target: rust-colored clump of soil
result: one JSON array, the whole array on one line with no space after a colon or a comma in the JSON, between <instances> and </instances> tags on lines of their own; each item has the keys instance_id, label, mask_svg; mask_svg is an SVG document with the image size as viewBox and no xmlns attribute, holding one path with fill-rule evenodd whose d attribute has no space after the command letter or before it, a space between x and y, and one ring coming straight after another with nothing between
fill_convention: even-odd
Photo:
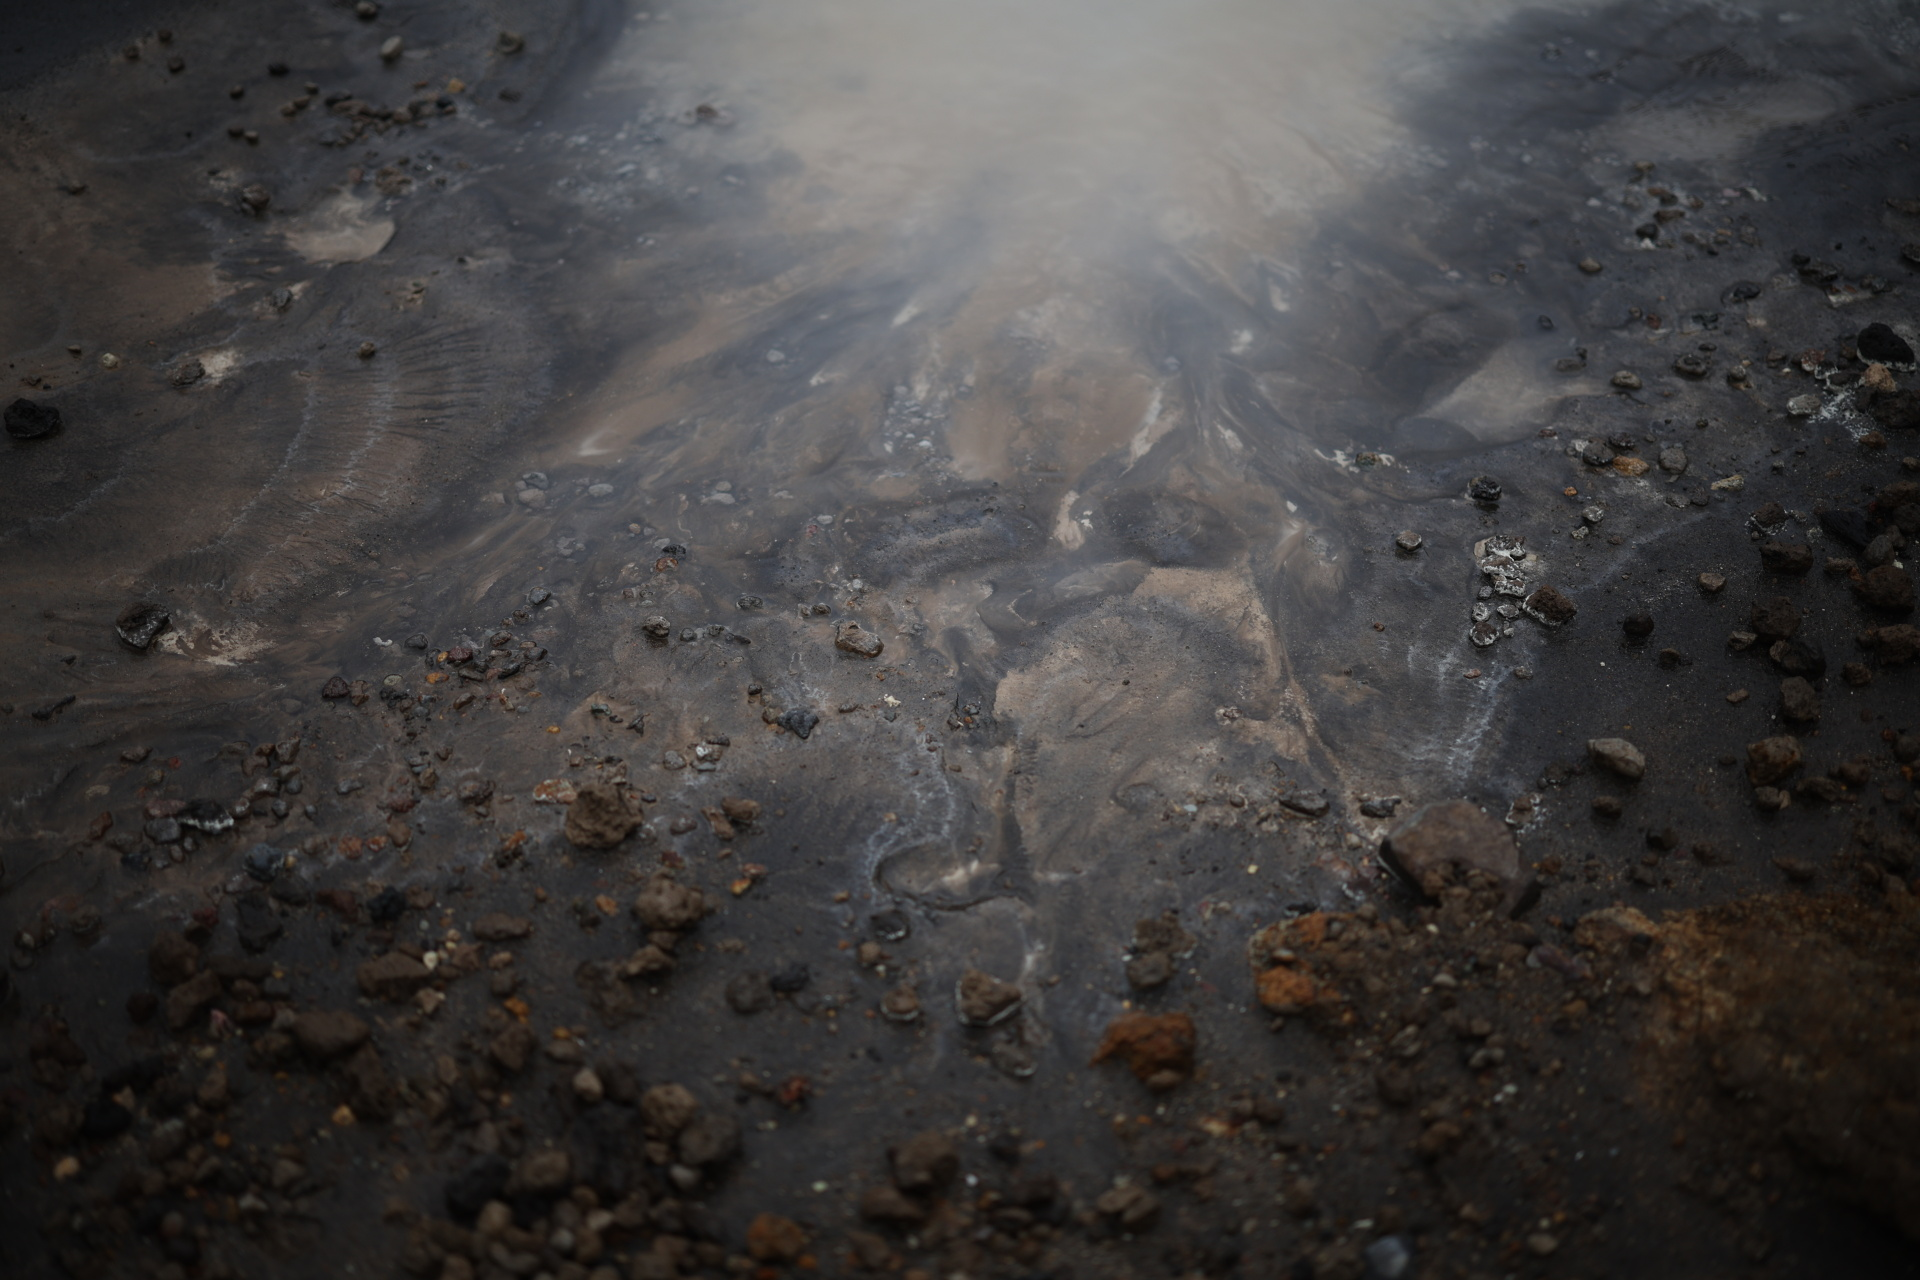
<instances>
[{"instance_id":1,"label":"rust-colored clump of soil","mask_svg":"<svg viewBox=\"0 0 1920 1280\"><path fill-rule=\"evenodd\" d=\"M1831 1178L1838 1190L1887 1217L1909 1235L1920 1240L1920 907L1907 892L1894 892L1881 903L1841 896L1761 898L1679 915L1656 929L1660 994L1645 1037L1648 1089L1696 1122L1719 1127L1759 1147L1784 1143L1801 1161Z\"/></svg>"}]
</instances>

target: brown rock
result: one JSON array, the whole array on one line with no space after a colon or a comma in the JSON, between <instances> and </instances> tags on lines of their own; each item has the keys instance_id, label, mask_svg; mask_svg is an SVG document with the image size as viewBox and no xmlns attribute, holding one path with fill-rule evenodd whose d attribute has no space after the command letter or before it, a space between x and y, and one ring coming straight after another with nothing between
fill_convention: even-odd
<instances>
[{"instance_id":1,"label":"brown rock","mask_svg":"<svg viewBox=\"0 0 1920 1280\"><path fill-rule=\"evenodd\" d=\"M760 803L751 799L736 797L724 797L721 804L722 811L731 822L737 825L745 825L756 821L761 813Z\"/></svg>"},{"instance_id":2,"label":"brown rock","mask_svg":"<svg viewBox=\"0 0 1920 1280\"><path fill-rule=\"evenodd\" d=\"M732 1115L708 1111L695 1116L679 1133L676 1146L681 1162L691 1167L711 1169L729 1162L738 1155L741 1147L741 1129L738 1121Z\"/></svg>"},{"instance_id":3,"label":"brown rock","mask_svg":"<svg viewBox=\"0 0 1920 1280\"><path fill-rule=\"evenodd\" d=\"M925 1221L928 1215L927 1208L891 1185L881 1184L867 1188L860 1197L859 1214L868 1221L904 1225L916 1225Z\"/></svg>"},{"instance_id":4,"label":"brown rock","mask_svg":"<svg viewBox=\"0 0 1920 1280\"><path fill-rule=\"evenodd\" d=\"M359 965L356 978L361 991L368 998L395 1002L404 1001L431 981L432 973L419 961L398 951L391 951Z\"/></svg>"},{"instance_id":5,"label":"brown rock","mask_svg":"<svg viewBox=\"0 0 1920 1280\"><path fill-rule=\"evenodd\" d=\"M1801 723L1817 721L1821 716L1818 698L1811 684L1804 677L1794 676L1783 680L1780 687L1781 715L1787 721Z\"/></svg>"},{"instance_id":6,"label":"brown rock","mask_svg":"<svg viewBox=\"0 0 1920 1280\"><path fill-rule=\"evenodd\" d=\"M734 826L724 811L716 807L707 807L702 809L702 815L708 820L711 829L716 838L724 842L730 842L735 836Z\"/></svg>"},{"instance_id":7,"label":"brown rock","mask_svg":"<svg viewBox=\"0 0 1920 1280\"><path fill-rule=\"evenodd\" d=\"M891 1270L900 1265L896 1260L897 1256L884 1237L871 1232L859 1230L848 1230L847 1235L848 1246L855 1261L862 1269L869 1271Z\"/></svg>"},{"instance_id":8,"label":"brown rock","mask_svg":"<svg viewBox=\"0 0 1920 1280\"><path fill-rule=\"evenodd\" d=\"M808 1233L794 1220L775 1214L763 1212L756 1215L749 1225L746 1235L747 1250L750 1257L762 1263L790 1263L798 1261L805 1252L809 1241Z\"/></svg>"},{"instance_id":9,"label":"brown rock","mask_svg":"<svg viewBox=\"0 0 1920 1280\"><path fill-rule=\"evenodd\" d=\"M397 1102L397 1088L374 1044L370 1041L361 1045L346 1062L341 1074L346 1088L348 1105L358 1118L373 1121L384 1121L392 1116Z\"/></svg>"},{"instance_id":10,"label":"brown rock","mask_svg":"<svg viewBox=\"0 0 1920 1280\"><path fill-rule=\"evenodd\" d=\"M909 1139L891 1151L893 1181L901 1191L917 1194L932 1193L944 1188L956 1175L959 1165L958 1147L950 1137L939 1131L926 1131Z\"/></svg>"},{"instance_id":11,"label":"brown rock","mask_svg":"<svg viewBox=\"0 0 1920 1280\"><path fill-rule=\"evenodd\" d=\"M1556 589L1548 585L1542 585L1525 598L1522 606L1529 615L1550 626L1562 625L1577 615L1578 610L1574 602Z\"/></svg>"},{"instance_id":12,"label":"brown rock","mask_svg":"<svg viewBox=\"0 0 1920 1280\"><path fill-rule=\"evenodd\" d=\"M510 1073L517 1073L525 1068L528 1061L538 1047L538 1036L530 1027L516 1022L505 1028L494 1037L489 1046L489 1053L496 1063Z\"/></svg>"},{"instance_id":13,"label":"brown rock","mask_svg":"<svg viewBox=\"0 0 1920 1280\"><path fill-rule=\"evenodd\" d=\"M482 942L499 943L523 939L529 936L534 929L530 919L496 912L483 915L472 923L472 935Z\"/></svg>"},{"instance_id":14,"label":"brown rock","mask_svg":"<svg viewBox=\"0 0 1920 1280\"><path fill-rule=\"evenodd\" d=\"M649 929L680 933L692 928L716 907L699 889L677 883L668 871L655 872L633 905L633 914Z\"/></svg>"},{"instance_id":15,"label":"brown rock","mask_svg":"<svg viewBox=\"0 0 1920 1280\"><path fill-rule=\"evenodd\" d=\"M526 1154L515 1169L508 1186L509 1193L522 1192L537 1195L552 1195L564 1190L571 1184L571 1160L566 1150L547 1149Z\"/></svg>"},{"instance_id":16,"label":"brown rock","mask_svg":"<svg viewBox=\"0 0 1920 1280\"><path fill-rule=\"evenodd\" d=\"M163 986L174 986L192 977L198 969L199 947L177 932L161 932L155 936L148 953L148 969L153 982Z\"/></svg>"},{"instance_id":17,"label":"brown rock","mask_svg":"<svg viewBox=\"0 0 1920 1280\"><path fill-rule=\"evenodd\" d=\"M1768 572L1790 576L1803 576L1812 570L1814 559L1811 547L1802 543L1789 543L1776 540L1768 540L1760 543L1759 550L1763 568Z\"/></svg>"},{"instance_id":18,"label":"brown rock","mask_svg":"<svg viewBox=\"0 0 1920 1280\"><path fill-rule=\"evenodd\" d=\"M1749 743L1747 750L1748 757L1747 774L1754 786L1770 785L1786 777L1802 762L1802 750L1794 736L1780 735Z\"/></svg>"},{"instance_id":19,"label":"brown rock","mask_svg":"<svg viewBox=\"0 0 1920 1280\"><path fill-rule=\"evenodd\" d=\"M367 1023L351 1013L340 1010L302 1012L296 1016L289 1030L302 1051L315 1060L327 1061L357 1049L370 1038L371 1029Z\"/></svg>"},{"instance_id":20,"label":"brown rock","mask_svg":"<svg viewBox=\"0 0 1920 1280\"><path fill-rule=\"evenodd\" d=\"M195 1021L199 1013L221 995L221 984L217 975L208 970L203 970L171 989L166 999L167 1026L174 1031L182 1031Z\"/></svg>"},{"instance_id":21,"label":"brown rock","mask_svg":"<svg viewBox=\"0 0 1920 1280\"><path fill-rule=\"evenodd\" d=\"M640 1109L643 1124L648 1135L657 1139L666 1140L673 1138L693 1120L700 1110L698 1099L684 1086L674 1083L667 1083L650 1088L641 1096Z\"/></svg>"},{"instance_id":22,"label":"brown rock","mask_svg":"<svg viewBox=\"0 0 1920 1280\"><path fill-rule=\"evenodd\" d=\"M956 986L956 999L960 1021L966 1025L978 1027L992 1026L1010 1016L1018 1009L1023 997L1018 986L1002 981L976 969L967 969Z\"/></svg>"},{"instance_id":23,"label":"brown rock","mask_svg":"<svg viewBox=\"0 0 1920 1280\"><path fill-rule=\"evenodd\" d=\"M1136 922L1130 955L1124 968L1129 984L1137 990L1148 990L1163 985L1175 975L1177 960L1191 953L1197 944L1195 938L1179 925L1177 913L1168 910L1159 917L1144 918Z\"/></svg>"},{"instance_id":24,"label":"brown rock","mask_svg":"<svg viewBox=\"0 0 1920 1280\"><path fill-rule=\"evenodd\" d=\"M849 620L840 627L836 634L835 645L838 649L858 657L869 658L877 657L885 647L878 636L864 629L856 622Z\"/></svg>"},{"instance_id":25,"label":"brown rock","mask_svg":"<svg viewBox=\"0 0 1920 1280\"><path fill-rule=\"evenodd\" d=\"M1137 990L1151 990L1163 985L1172 979L1176 971L1176 965L1172 956L1164 951L1155 950L1136 954L1126 959L1124 971L1130 986Z\"/></svg>"},{"instance_id":26,"label":"brown rock","mask_svg":"<svg viewBox=\"0 0 1920 1280\"><path fill-rule=\"evenodd\" d=\"M1920 629L1910 624L1870 628L1862 637L1863 642L1874 651L1882 664L1890 666L1903 665L1920 657Z\"/></svg>"},{"instance_id":27,"label":"brown rock","mask_svg":"<svg viewBox=\"0 0 1920 1280\"><path fill-rule=\"evenodd\" d=\"M1590 912L1579 920L1574 929L1574 940L1580 947L1611 956L1617 956L1646 948L1659 937L1659 927L1640 911L1629 907L1615 906Z\"/></svg>"},{"instance_id":28,"label":"brown rock","mask_svg":"<svg viewBox=\"0 0 1920 1280\"><path fill-rule=\"evenodd\" d=\"M1151 1193L1137 1184L1129 1184L1107 1190L1095 1200L1094 1207L1102 1215L1116 1219L1119 1226L1128 1231L1142 1231L1152 1226L1160 1213L1160 1203Z\"/></svg>"},{"instance_id":29,"label":"brown rock","mask_svg":"<svg viewBox=\"0 0 1920 1280\"><path fill-rule=\"evenodd\" d=\"M1396 827L1383 842L1382 853L1387 863L1429 896L1436 896L1453 875L1475 870L1493 877L1511 894L1518 892L1522 879L1517 848L1508 827L1467 800L1452 800L1425 805Z\"/></svg>"},{"instance_id":30,"label":"brown rock","mask_svg":"<svg viewBox=\"0 0 1920 1280\"><path fill-rule=\"evenodd\" d=\"M588 782L576 788L576 797L568 809L564 830L565 837L576 847L594 849L610 849L619 845L639 824L639 819L629 810L619 789L608 783Z\"/></svg>"},{"instance_id":31,"label":"brown rock","mask_svg":"<svg viewBox=\"0 0 1920 1280\"><path fill-rule=\"evenodd\" d=\"M1114 1057L1122 1059L1138 1078L1156 1090L1169 1089L1192 1076L1198 1035L1192 1017L1180 1012L1158 1015L1133 1012L1121 1016L1110 1023L1092 1060L1095 1065Z\"/></svg>"},{"instance_id":32,"label":"brown rock","mask_svg":"<svg viewBox=\"0 0 1920 1280\"><path fill-rule=\"evenodd\" d=\"M1783 639L1793 636L1801 624L1801 614L1797 605L1784 595L1757 600L1750 609L1749 627L1756 635L1770 639Z\"/></svg>"},{"instance_id":33,"label":"brown rock","mask_svg":"<svg viewBox=\"0 0 1920 1280\"><path fill-rule=\"evenodd\" d=\"M1437 1120L1430 1124L1413 1145L1413 1150L1426 1160L1435 1160L1457 1147L1464 1138L1464 1132L1458 1124L1447 1120Z\"/></svg>"},{"instance_id":34,"label":"brown rock","mask_svg":"<svg viewBox=\"0 0 1920 1280\"><path fill-rule=\"evenodd\" d=\"M1621 738L1614 737L1588 740L1589 757L1596 764L1619 776L1632 780L1643 778L1646 771L1646 760L1644 755L1633 743Z\"/></svg>"},{"instance_id":35,"label":"brown rock","mask_svg":"<svg viewBox=\"0 0 1920 1280\"><path fill-rule=\"evenodd\" d=\"M1853 590L1862 602L1872 608L1900 614L1911 612L1915 604L1915 588L1912 578L1906 571L1891 564L1884 564L1866 572L1853 582Z\"/></svg>"}]
</instances>

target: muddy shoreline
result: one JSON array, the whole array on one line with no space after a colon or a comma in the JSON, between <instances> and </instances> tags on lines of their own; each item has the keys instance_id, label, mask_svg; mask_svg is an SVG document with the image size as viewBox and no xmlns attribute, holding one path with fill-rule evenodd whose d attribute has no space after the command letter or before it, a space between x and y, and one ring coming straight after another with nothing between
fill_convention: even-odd
<instances>
[{"instance_id":1,"label":"muddy shoreline","mask_svg":"<svg viewBox=\"0 0 1920 1280\"><path fill-rule=\"evenodd\" d=\"M0 324L19 414L4 445L0 916L11 941L0 1014L0 1264L19 1277L363 1274L573 1280L782 1273L1035 1276L1905 1275L1914 1272L1918 673L1912 632L1919 189L1911 180L1920 29L1882 6L1741 14L1680 5L1460 12L1390 40L1322 13L1273 63L1305 86L1283 130L1222 109L1213 139L1163 138L1099 94L1135 38L1102 33L1016 146L990 101L918 149L983 36L953 28L954 60L864 65L862 5L825 6L806 29L750 3L658 12L603 3L310 4L257 31L229 4L148 5L71 31L10 33L4 132L16 281ZM1175 26L1159 102L1235 80L1269 20L1223 4ZM1042 46L981 72L1016 107L1054 67ZM1070 5L1034 16L1033 41L1077 30ZM1308 76L1319 57L1391 83Z\"/></svg>"}]
</instances>

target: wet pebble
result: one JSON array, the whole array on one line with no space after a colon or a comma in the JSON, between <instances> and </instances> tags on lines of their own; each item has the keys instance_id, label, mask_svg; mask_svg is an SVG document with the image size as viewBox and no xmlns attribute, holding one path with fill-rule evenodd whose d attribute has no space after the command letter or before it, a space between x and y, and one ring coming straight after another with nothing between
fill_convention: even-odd
<instances>
[{"instance_id":1,"label":"wet pebble","mask_svg":"<svg viewBox=\"0 0 1920 1280\"><path fill-rule=\"evenodd\" d=\"M1862 360L1887 364L1911 364L1916 360L1913 347L1887 324L1876 322L1865 327L1856 336L1855 347Z\"/></svg>"},{"instance_id":2,"label":"wet pebble","mask_svg":"<svg viewBox=\"0 0 1920 1280\"><path fill-rule=\"evenodd\" d=\"M1404 530L1395 536L1395 546L1402 552L1410 553L1418 550L1423 544L1423 539L1420 534L1412 530Z\"/></svg>"},{"instance_id":3,"label":"wet pebble","mask_svg":"<svg viewBox=\"0 0 1920 1280\"><path fill-rule=\"evenodd\" d=\"M1792 676L1782 681L1780 687L1781 718L1793 723L1808 723L1816 721L1821 717L1818 698L1811 684L1804 677Z\"/></svg>"},{"instance_id":4,"label":"wet pebble","mask_svg":"<svg viewBox=\"0 0 1920 1280\"><path fill-rule=\"evenodd\" d=\"M1542 585L1525 598L1523 606L1528 615L1549 626L1559 626L1571 620L1578 612L1577 606L1566 596L1550 585Z\"/></svg>"},{"instance_id":5,"label":"wet pebble","mask_svg":"<svg viewBox=\"0 0 1920 1280\"><path fill-rule=\"evenodd\" d=\"M124 608L115 619L115 630L121 640L136 649L145 650L169 624L170 616L165 606L149 601L137 601Z\"/></svg>"},{"instance_id":6,"label":"wet pebble","mask_svg":"<svg viewBox=\"0 0 1920 1280\"><path fill-rule=\"evenodd\" d=\"M1779 669L1788 674L1817 680L1827 671L1827 660L1822 649L1810 641L1797 636L1775 641L1767 650L1768 657Z\"/></svg>"},{"instance_id":7,"label":"wet pebble","mask_svg":"<svg viewBox=\"0 0 1920 1280\"><path fill-rule=\"evenodd\" d=\"M921 1005L916 989L909 983L903 982L887 992L880 1001L880 1012L890 1021L905 1023L917 1021L921 1015Z\"/></svg>"},{"instance_id":8,"label":"wet pebble","mask_svg":"<svg viewBox=\"0 0 1920 1280\"><path fill-rule=\"evenodd\" d=\"M1768 572L1789 576L1805 576L1813 567L1813 555L1810 547L1803 543L1790 543L1777 540L1766 540L1759 545L1759 552L1763 568Z\"/></svg>"},{"instance_id":9,"label":"wet pebble","mask_svg":"<svg viewBox=\"0 0 1920 1280\"><path fill-rule=\"evenodd\" d=\"M1747 776L1755 786L1770 785L1788 776L1802 761L1802 751L1797 739L1789 735L1779 735L1750 743L1747 748Z\"/></svg>"},{"instance_id":10,"label":"wet pebble","mask_svg":"<svg viewBox=\"0 0 1920 1280\"><path fill-rule=\"evenodd\" d=\"M20 397L10 403L4 412L4 427L7 435L15 439L40 439L58 432L62 425L62 414L58 407Z\"/></svg>"},{"instance_id":11,"label":"wet pebble","mask_svg":"<svg viewBox=\"0 0 1920 1280\"><path fill-rule=\"evenodd\" d=\"M1912 611L1915 605L1915 587L1911 576L1903 569L1890 562L1870 569L1853 582L1853 590L1862 603L1872 608L1888 612L1904 614Z\"/></svg>"},{"instance_id":12,"label":"wet pebble","mask_svg":"<svg viewBox=\"0 0 1920 1280\"><path fill-rule=\"evenodd\" d=\"M1403 1280L1412 1274L1413 1255L1411 1242L1405 1235L1390 1235L1373 1241L1363 1252L1363 1259L1366 1269L1366 1280Z\"/></svg>"},{"instance_id":13,"label":"wet pebble","mask_svg":"<svg viewBox=\"0 0 1920 1280\"><path fill-rule=\"evenodd\" d=\"M1014 1014L1022 1003L1022 993L1016 985L998 979L978 969L968 969L957 983L955 993L956 1005L960 1021L967 1026L984 1027L995 1025Z\"/></svg>"},{"instance_id":14,"label":"wet pebble","mask_svg":"<svg viewBox=\"0 0 1920 1280\"><path fill-rule=\"evenodd\" d=\"M1655 628L1654 618L1650 612L1644 609L1640 609L1627 614L1622 620L1622 628L1627 636L1636 639L1643 639L1651 635Z\"/></svg>"},{"instance_id":15,"label":"wet pebble","mask_svg":"<svg viewBox=\"0 0 1920 1280\"><path fill-rule=\"evenodd\" d=\"M819 722L819 716L811 710L803 708L795 708L787 711L777 717L775 722L803 740L807 740Z\"/></svg>"},{"instance_id":16,"label":"wet pebble","mask_svg":"<svg viewBox=\"0 0 1920 1280\"><path fill-rule=\"evenodd\" d=\"M878 636L860 626L857 622L847 621L836 631L835 647L844 652L865 658L877 657L884 649L884 645Z\"/></svg>"},{"instance_id":17,"label":"wet pebble","mask_svg":"<svg viewBox=\"0 0 1920 1280\"><path fill-rule=\"evenodd\" d=\"M355 1050L370 1039L371 1029L368 1024L354 1014L340 1010L305 1011L295 1015L288 1029L301 1051L316 1061L331 1061Z\"/></svg>"},{"instance_id":18,"label":"wet pebble","mask_svg":"<svg viewBox=\"0 0 1920 1280\"><path fill-rule=\"evenodd\" d=\"M1592 739L1587 744L1590 758L1598 765L1619 776L1632 780L1638 780L1644 776L1646 769L1645 755L1632 743L1622 738L1609 737Z\"/></svg>"},{"instance_id":19,"label":"wet pebble","mask_svg":"<svg viewBox=\"0 0 1920 1280\"><path fill-rule=\"evenodd\" d=\"M1750 609L1749 626L1755 635L1774 639L1790 637L1798 630L1801 622L1800 609L1789 597L1776 596L1757 600Z\"/></svg>"},{"instance_id":20,"label":"wet pebble","mask_svg":"<svg viewBox=\"0 0 1920 1280\"><path fill-rule=\"evenodd\" d=\"M1330 810L1330 802L1323 796L1315 793L1301 792L1293 792L1281 797L1279 803L1285 808L1308 817L1322 817Z\"/></svg>"},{"instance_id":21,"label":"wet pebble","mask_svg":"<svg viewBox=\"0 0 1920 1280\"><path fill-rule=\"evenodd\" d=\"M889 908L872 915L869 919L869 924L875 937L884 942L899 942L909 937L911 932L911 922L905 912L897 908Z\"/></svg>"}]
</instances>

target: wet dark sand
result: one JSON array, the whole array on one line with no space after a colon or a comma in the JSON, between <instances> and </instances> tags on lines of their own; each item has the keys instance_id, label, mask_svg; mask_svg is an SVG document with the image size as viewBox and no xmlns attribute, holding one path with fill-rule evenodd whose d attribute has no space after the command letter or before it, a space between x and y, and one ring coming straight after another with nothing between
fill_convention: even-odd
<instances>
[{"instance_id":1,"label":"wet dark sand","mask_svg":"<svg viewBox=\"0 0 1920 1280\"><path fill-rule=\"evenodd\" d=\"M806 85L702 80L719 19L658 22L608 5L388 6L373 21L315 3L264 35L229 5L180 6L8 64L4 230L16 265L0 323L15 394L60 407L59 434L5 445L0 908L13 942L0 1065L9 1275L659 1274L872 1266L975 1275L1362 1275L1368 1245L1403 1240L1418 1275L1906 1274L1913 1269L1914 796L1900 736L1920 730L1914 669L1861 646L1862 629L1901 623L1823 570L1852 511L1887 529L1920 441L1857 411L1857 334L1880 321L1913 342L1913 69L1910 25L1851 10L1792 22L1646 6L1513 17L1383 49L1400 74L1352 133L1333 109L1290 134L1284 198L1199 196L1182 224L1151 185L1070 237L1036 235L1088 191L1021 171L848 163ZM1383 867L1381 837L1420 805L1457 796L1510 823L1537 899L1459 888L1436 907ZM1526 574L1577 603L1573 621L1471 644L1479 540L1524 537ZM1785 726L1767 642L1734 649L1755 600L1786 594L1826 657L1817 725ZM1091 1058L1127 1009L1194 1019L1198 1070L1163 1093ZM1340 918L1339 940L1294 962L1339 994L1262 1010L1248 945L1269 924ZM957 1178L902 1201L919 1223L872 1221L891 1146L936 1129L958 1143ZM643 824L610 851L577 847L551 794L607 781ZM1132 990L1123 965L1135 920L1173 910L1197 944L1164 987ZM1807 762L1785 785L1861 761L1774 813L1756 805L1746 744L1794 731ZM172 1029L150 946L184 930L222 981ZM739 1149L676 1153L641 1090L683 1083ZM669 939L628 907L662 869L719 908ZM1020 985L1020 1012L985 1030L958 1025L953 989L970 968ZM284 1024L311 1010L353 1010L374 1048L326 1060ZM1814 565L1805 577L1765 572L1749 518L1774 502ZM499 1159L516 1224L476 1245L461 1191ZM439 967L367 1000L360 965L408 949ZM172 629L137 652L112 627L130 601L162 603ZM230 831L179 838L177 803L248 804ZM1631 784L1588 764L1586 740L1613 735L1646 754ZM478 920L503 911L532 933L473 945ZM917 1022L876 1016L900 982L918 992ZM550 1145L570 1154L558 1181L522 1186ZM701 811L756 800L729 840Z\"/></svg>"}]
</instances>

